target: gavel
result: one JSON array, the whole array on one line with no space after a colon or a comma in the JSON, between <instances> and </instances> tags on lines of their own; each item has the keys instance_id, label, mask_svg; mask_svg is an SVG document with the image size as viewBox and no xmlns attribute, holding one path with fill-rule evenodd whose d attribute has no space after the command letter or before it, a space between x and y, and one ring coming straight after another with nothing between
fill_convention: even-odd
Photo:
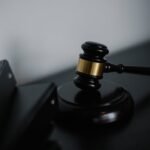
<instances>
[{"instance_id":1,"label":"gavel","mask_svg":"<svg viewBox=\"0 0 150 150\"><path fill-rule=\"evenodd\" d=\"M123 72L130 73L146 75L150 75L150 67L125 66L123 64L115 65L110 63L104 58L109 52L108 48L104 45L99 43L93 42L84 42L81 47L85 53L79 54L79 61L76 70L76 75L73 81L68 82L63 84L58 87L57 92L57 99L59 104L58 107L59 113L58 117L64 124L65 120L69 126L72 122L74 124L78 123L79 125L83 124L102 125L114 123L119 122L127 122L132 115L134 111L134 101L130 93L120 85L114 82L107 81L102 79L104 73L114 72L123 73Z\"/></svg>"},{"instance_id":2,"label":"gavel","mask_svg":"<svg viewBox=\"0 0 150 150\"><path fill-rule=\"evenodd\" d=\"M104 56L108 54L109 52L108 48L104 45L99 43L93 42L86 42L81 46L84 52L83 54L80 54L80 56L76 71L77 76L75 77L74 82L76 85L77 86L82 89L99 89L100 87L99 79L102 79L103 77L103 73L115 72L120 73L129 73L145 75L150 75L150 67L146 67L130 66L124 66L123 64L115 65L108 62L104 58Z\"/></svg>"}]
</instances>

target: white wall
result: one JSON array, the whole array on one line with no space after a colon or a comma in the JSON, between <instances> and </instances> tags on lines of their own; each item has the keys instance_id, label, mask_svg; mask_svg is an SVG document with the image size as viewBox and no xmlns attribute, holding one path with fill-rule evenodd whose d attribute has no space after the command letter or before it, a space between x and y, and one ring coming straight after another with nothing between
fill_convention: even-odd
<instances>
[{"instance_id":1,"label":"white wall","mask_svg":"<svg viewBox=\"0 0 150 150\"><path fill-rule=\"evenodd\" d=\"M150 13L149 8L150 4L150 0L0 0L0 59L8 59L19 83L25 83L58 71L73 65L77 62L78 55L81 51L80 46L84 41L89 40L100 42L107 45L112 52L128 46L136 44L150 38Z\"/></svg>"}]
</instances>

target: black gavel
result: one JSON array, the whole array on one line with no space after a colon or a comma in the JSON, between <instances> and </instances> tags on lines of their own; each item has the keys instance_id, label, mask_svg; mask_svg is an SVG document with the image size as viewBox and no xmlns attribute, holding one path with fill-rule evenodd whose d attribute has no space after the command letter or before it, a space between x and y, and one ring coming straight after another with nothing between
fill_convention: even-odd
<instances>
[{"instance_id":1,"label":"black gavel","mask_svg":"<svg viewBox=\"0 0 150 150\"><path fill-rule=\"evenodd\" d=\"M108 62L104 59L104 56L108 54L109 52L106 46L102 44L94 42L84 42L86 43L82 44L82 48L84 52L83 54L80 54L80 56L76 71L77 75L74 80L75 85L82 89L97 89L100 87L99 78L100 80L103 76L103 73L116 72L121 73L125 72L127 73L131 73L145 75L150 75L150 67L146 67L128 66L124 66L123 64L115 65Z\"/></svg>"},{"instance_id":2,"label":"black gavel","mask_svg":"<svg viewBox=\"0 0 150 150\"><path fill-rule=\"evenodd\" d=\"M59 109L58 118L63 122L67 122L66 124L70 125L71 123L75 124L84 125L90 124L95 125L102 125L114 123L123 123L128 122L132 116L134 109L134 102L132 97L130 93L120 85L114 82L110 82L106 80L102 80L99 82L103 77L103 73L114 72L123 73L123 72L139 74L146 75L150 75L150 68L143 67L129 66L125 66L121 64L115 65L110 63L105 60L104 56L110 53L105 45L94 42L85 42L82 46L84 53L80 54L80 56L76 71L76 75L74 79L74 83L71 81L63 84L58 87L57 92L57 99L59 104L58 111Z\"/></svg>"}]
</instances>

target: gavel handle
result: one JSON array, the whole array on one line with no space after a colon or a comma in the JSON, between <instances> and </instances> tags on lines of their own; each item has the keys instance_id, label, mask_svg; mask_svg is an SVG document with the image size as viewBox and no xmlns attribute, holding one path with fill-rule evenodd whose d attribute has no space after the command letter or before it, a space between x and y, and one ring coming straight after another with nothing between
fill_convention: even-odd
<instances>
[{"instance_id":1,"label":"gavel handle","mask_svg":"<svg viewBox=\"0 0 150 150\"><path fill-rule=\"evenodd\" d=\"M128 73L137 74L146 75L150 75L150 67L145 67L131 66L125 66L121 64L117 65L112 64L108 63L105 64L104 72L107 72L105 73L110 72L112 72L125 73L123 72Z\"/></svg>"}]
</instances>

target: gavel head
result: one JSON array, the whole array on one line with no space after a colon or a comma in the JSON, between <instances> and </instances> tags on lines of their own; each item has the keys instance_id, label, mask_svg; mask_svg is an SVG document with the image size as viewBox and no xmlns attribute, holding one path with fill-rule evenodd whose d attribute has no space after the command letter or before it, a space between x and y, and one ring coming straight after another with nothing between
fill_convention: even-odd
<instances>
[{"instance_id":1,"label":"gavel head","mask_svg":"<svg viewBox=\"0 0 150 150\"><path fill-rule=\"evenodd\" d=\"M102 44L94 42L86 42L81 46L84 52L83 54L80 54L79 59L78 66L77 64L76 74L77 74L75 78L74 77L74 82L76 86L84 90L91 89L96 89L100 88L101 84L100 86L99 79L101 79L103 77L103 73L105 65L106 60L105 62L104 56L109 53L109 52L106 46Z\"/></svg>"}]
</instances>

